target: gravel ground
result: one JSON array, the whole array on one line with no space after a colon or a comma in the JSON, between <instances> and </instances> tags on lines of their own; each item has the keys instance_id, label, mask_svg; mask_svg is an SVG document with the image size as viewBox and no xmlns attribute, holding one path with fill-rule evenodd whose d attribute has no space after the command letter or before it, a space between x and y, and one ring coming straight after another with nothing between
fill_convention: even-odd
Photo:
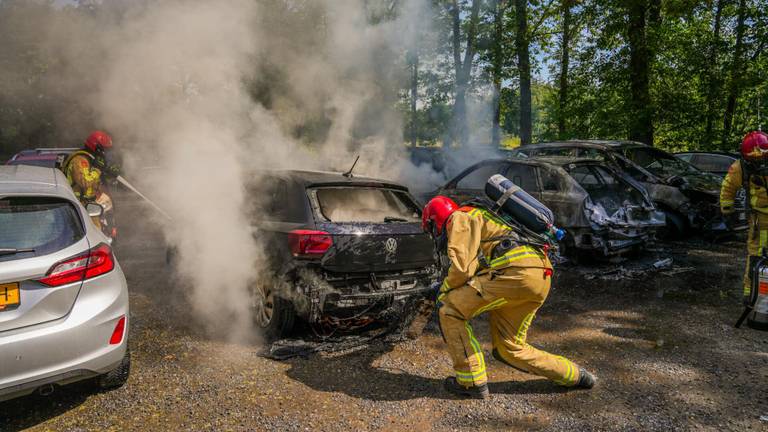
<instances>
[{"instance_id":1,"label":"gravel ground","mask_svg":"<svg viewBox=\"0 0 768 432\"><path fill-rule=\"evenodd\" d=\"M563 389L537 377L513 370L487 356L492 396L487 402L451 399L440 386L452 368L433 323L419 339L392 344L380 343L350 353L317 355L280 362L259 357L260 345L228 342L202 332L185 305L177 285L164 272L163 251L150 236L124 236L117 253L129 281L132 316L129 341L133 357L131 377L123 388L99 394L89 382L65 386L49 397L31 396L0 404L0 431L173 430L271 430L288 431L385 430L389 431L436 430L565 430L768 430L768 422L759 419L768 413L768 337L766 333L732 327L741 310L739 289L743 263L741 242L713 245L698 241L665 245L633 261L584 267L560 266L548 303L542 308L528 335L532 345L565 355L596 373L600 382L592 391ZM491 347L485 318L473 321L478 338L489 353ZM673 269L644 272L654 261L672 256Z\"/></svg>"}]
</instances>

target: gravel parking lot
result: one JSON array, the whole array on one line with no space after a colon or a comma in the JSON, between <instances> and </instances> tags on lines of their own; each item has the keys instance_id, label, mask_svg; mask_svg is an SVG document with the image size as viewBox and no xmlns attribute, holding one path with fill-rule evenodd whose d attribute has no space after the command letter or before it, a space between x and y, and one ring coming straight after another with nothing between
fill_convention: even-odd
<instances>
[{"instance_id":1,"label":"gravel parking lot","mask_svg":"<svg viewBox=\"0 0 768 432\"><path fill-rule=\"evenodd\" d=\"M441 380L452 371L434 323L416 340L394 343L375 343L360 349L277 362L259 356L259 344L233 343L201 331L184 300L183 289L166 271L163 248L152 231L140 232L126 228L117 253L129 281L132 313L130 343L134 364L129 382L121 389L98 394L87 382L61 388L50 397L30 396L1 404L0 431L170 430L404 430L767 430L768 422L759 418L768 414L765 390L768 379L768 338L765 333L732 327L741 310L739 288L743 268L742 245L738 240L714 246L699 240L663 245L635 261L579 267L559 266L554 289L528 335L532 344L567 356L598 374L599 384L593 391L563 389L537 377L519 372L488 358L491 396L489 401L459 401L443 392ZM473 325L485 349L491 351L486 321L482 317ZM674 266L660 271L645 271L651 264L671 256Z\"/></svg>"}]
</instances>

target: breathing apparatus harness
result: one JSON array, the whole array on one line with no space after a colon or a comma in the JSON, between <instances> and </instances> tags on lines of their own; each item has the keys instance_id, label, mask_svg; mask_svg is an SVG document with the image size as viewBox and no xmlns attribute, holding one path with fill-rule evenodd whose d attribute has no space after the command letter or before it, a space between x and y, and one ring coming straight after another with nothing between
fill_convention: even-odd
<instances>
[{"instance_id":1,"label":"breathing apparatus harness","mask_svg":"<svg viewBox=\"0 0 768 432\"><path fill-rule=\"evenodd\" d=\"M481 209L488 213L499 222L510 228L508 235L498 236L481 240L481 243L486 243L499 242L493 247L490 259L493 260L504 255L512 249L522 246L529 246L542 250L545 254L557 249L557 242L546 235L536 233L519 223L513 218L499 211L510 195L505 194L496 202L484 197L472 199L461 204L461 207L472 207ZM488 259L480 249L477 255L481 270L492 268Z\"/></svg>"}]
</instances>

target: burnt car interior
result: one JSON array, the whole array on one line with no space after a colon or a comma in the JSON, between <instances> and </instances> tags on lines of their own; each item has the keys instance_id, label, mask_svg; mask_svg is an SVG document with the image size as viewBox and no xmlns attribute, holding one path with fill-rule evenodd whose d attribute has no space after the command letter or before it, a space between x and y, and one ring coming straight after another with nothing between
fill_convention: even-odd
<instances>
[{"instance_id":1,"label":"burnt car interior","mask_svg":"<svg viewBox=\"0 0 768 432\"><path fill-rule=\"evenodd\" d=\"M630 185L599 165L577 165L570 168L565 168L578 184L587 191L593 201L602 205L607 214L611 215L627 204L641 205L644 201L643 195L637 188Z\"/></svg>"},{"instance_id":2,"label":"burnt car interior","mask_svg":"<svg viewBox=\"0 0 768 432\"><path fill-rule=\"evenodd\" d=\"M420 222L420 215L418 207L404 192L381 188L341 187L316 188L316 194L321 217L330 222L358 222L381 223L404 222Z\"/></svg>"}]
</instances>

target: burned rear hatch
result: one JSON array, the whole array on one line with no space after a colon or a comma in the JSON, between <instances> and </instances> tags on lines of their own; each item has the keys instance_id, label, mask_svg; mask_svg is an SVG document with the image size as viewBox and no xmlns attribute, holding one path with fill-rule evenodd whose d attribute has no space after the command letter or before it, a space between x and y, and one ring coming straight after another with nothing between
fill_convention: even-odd
<instances>
[{"instance_id":1,"label":"burned rear hatch","mask_svg":"<svg viewBox=\"0 0 768 432\"><path fill-rule=\"evenodd\" d=\"M384 186L360 185L351 184L343 186L313 187L307 190L316 220L317 228L331 235L333 244L321 259L321 266L327 271L345 273L371 273L423 269L434 264L433 242L430 237L421 231L419 208L407 191Z\"/></svg>"}]
</instances>

